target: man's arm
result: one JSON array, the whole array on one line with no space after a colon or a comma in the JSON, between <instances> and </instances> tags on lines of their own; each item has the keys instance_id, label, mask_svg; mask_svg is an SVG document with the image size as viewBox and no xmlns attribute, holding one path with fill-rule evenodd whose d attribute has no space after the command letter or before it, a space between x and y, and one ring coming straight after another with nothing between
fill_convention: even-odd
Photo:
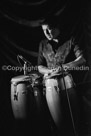
<instances>
[{"instance_id":1,"label":"man's arm","mask_svg":"<svg viewBox=\"0 0 91 136\"><path fill-rule=\"evenodd\" d=\"M44 74L42 75L48 74L52 72L52 70L51 70L46 67L42 65L39 65L38 67L38 71L42 74Z\"/></svg>"},{"instance_id":2,"label":"man's arm","mask_svg":"<svg viewBox=\"0 0 91 136\"><path fill-rule=\"evenodd\" d=\"M42 41L39 46L39 50L38 61L38 70L41 74L46 75L44 74L49 74L51 71L47 66L46 60L43 55L43 46L45 43L46 42Z\"/></svg>"},{"instance_id":3,"label":"man's arm","mask_svg":"<svg viewBox=\"0 0 91 136\"><path fill-rule=\"evenodd\" d=\"M82 50L80 49L77 43L76 44L74 39L73 38L71 45L72 43L71 47L74 49L72 49L76 57L77 58L73 61L65 64L63 64L63 67L73 68L74 67L80 66L85 64L86 62L85 58L83 56Z\"/></svg>"},{"instance_id":4,"label":"man's arm","mask_svg":"<svg viewBox=\"0 0 91 136\"><path fill-rule=\"evenodd\" d=\"M86 61L84 57L82 56L84 55L81 55L73 61L65 64L63 64L63 67L64 69L67 68L69 69L72 68L83 65L83 63L84 65Z\"/></svg>"}]
</instances>

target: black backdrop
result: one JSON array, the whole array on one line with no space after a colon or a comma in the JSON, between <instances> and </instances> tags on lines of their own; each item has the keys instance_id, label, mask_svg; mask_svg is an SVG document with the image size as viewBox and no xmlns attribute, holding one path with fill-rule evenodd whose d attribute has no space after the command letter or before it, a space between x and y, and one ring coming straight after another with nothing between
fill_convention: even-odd
<instances>
[{"instance_id":1,"label":"black backdrop","mask_svg":"<svg viewBox=\"0 0 91 136\"><path fill-rule=\"evenodd\" d=\"M91 44L91 39L90 41L91 33L91 18L90 20L91 12L91 2L87 1L67 0L54 0L54 2L51 0L42 0L38 1L34 0L25 0L27 1L21 0L1 0L0 3L0 57L0 87L1 91L0 100L0 125L1 129L6 130L10 130L12 125L13 119L12 110L10 100L10 88L11 82L10 84L11 78L12 78L19 75L23 75L23 71L8 70L4 69L3 65L4 66L20 66L20 65L17 59L17 55L19 54L21 55L31 62L33 66L36 66L37 64L38 49L39 43L44 37L40 24L46 20L50 20L51 22L56 23L56 22L60 24L61 33L61 37L63 42L67 40L71 35L74 35L77 39L81 48L83 49L84 56L87 61L87 66L88 64L90 68L91 58ZM74 73L74 78L82 93L82 97L84 101L84 105L86 112L89 115L85 116L88 117L87 121L91 120L89 114L90 116L90 103L91 99L90 88L91 73L90 70L88 71L82 71ZM11 122L11 125L9 125L9 122ZM91 126L91 125L89 125L89 130ZM89 112L86 111L88 110ZM88 122L91 123L90 121Z\"/></svg>"}]
</instances>

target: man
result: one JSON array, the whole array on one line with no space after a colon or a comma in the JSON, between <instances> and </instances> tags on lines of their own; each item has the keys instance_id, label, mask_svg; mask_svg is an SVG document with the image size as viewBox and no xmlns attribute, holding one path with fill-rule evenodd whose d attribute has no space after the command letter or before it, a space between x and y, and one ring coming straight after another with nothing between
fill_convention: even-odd
<instances>
[{"instance_id":1,"label":"man","mask_svg":"<svg viewBox=\"0 0 91 136\"><path fill-rule=\"evenodd\" d=\"M85 60L82 54L82 52L77 44L76 45L73 38L72 38L64 43L62 44L60 37L60 30L56 27L52 29L47 23L41 25L44 33L46 37L46 39L45 39L40 42L39 50L38 63L38 69L40 73L44 75L44 79L46 90L46 99L48 106L50 112L54 122L58 130L58 133L61 134L62 128L62 123L63 117L65 118L68 111L68 108L71 116L73 127L75 132L78 131L76 125L77 127L76 121L76 117L74 117L79 115L75 115L75 112L77 112L77 104L78 102L76 93L75 86L72 76L70 73L71 69L75 68L76 66L80 66L85 63ZM72 59L72 56L71 56L74 52L74 55L75 59L69 62L70 59ZM67 99L67 103L66 102ZM65 113L65 117L64 115Z\"/></svg>"}]
</instances>

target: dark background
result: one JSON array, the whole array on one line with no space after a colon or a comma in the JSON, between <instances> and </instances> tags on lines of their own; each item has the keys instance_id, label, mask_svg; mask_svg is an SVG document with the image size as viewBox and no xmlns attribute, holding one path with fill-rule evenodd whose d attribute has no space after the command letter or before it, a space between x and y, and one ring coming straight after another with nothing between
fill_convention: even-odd
<instances>
[{"instance_id":1,"label":"dark background","mask_svg":"<svg viewBox=\"0 0 91 136\"><path fill-rule=\"evenodd\" d=\"M23 75L23 71L19 72L20 71L10 70L4 70L3 71L2 66L6 65L6 66L10 65L11 66L20 66L20 65L17 59L17 55L19 54L23 56L25 58L32 63L33 66L36 66L37 64L38 49L40 41L45 37L41 28L41 23L42 23L46 20L50 21L54 23L59 23L60 25L62 42L64 42L69 39L72 35L75 37L79 44L79 45L83 51L83 53L87 63L86 63L90 68L91 60L91 2L87 1L88 0L84 1L80 0L81 1L73 0L53 0L42 0L38 1L34 0L25 0L27 1L21 0L1 0L0 3L0 59L0 92L0 127L3 132L7 131L7 133L14 132L14 119L11 106L11 100L10 96L11 88L10 90L11 82L10 83L11 79L12 78L19 75ZM85 111L85 115L87 127L87 130L90 134L91 128L91 119L90 115L91 111L91 90L90 92L91 86L90 88L91 80L91 71L90 69L86 71L77 71L73 72L74 79L81 93L80 92Z\"/></svg>"}]
</instances>

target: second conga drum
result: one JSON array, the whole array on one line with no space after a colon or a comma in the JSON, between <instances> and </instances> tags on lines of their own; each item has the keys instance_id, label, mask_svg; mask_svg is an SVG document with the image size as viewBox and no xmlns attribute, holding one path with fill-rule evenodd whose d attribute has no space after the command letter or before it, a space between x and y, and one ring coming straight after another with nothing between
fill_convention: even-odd
<instances>
[{"instance_id":1,"label":"second conga drum","mask_svg":"<svg viewBox=\"0 0 91 136\"><path fill-rule=\"evenodd\" d=\"M27 119L28 115L28 96L29 92L31 89L31 80L30 76L20 75L22 76L18 76L11 79L11 104L13 112L15 119Z\"/></svg>"},{"instance_id":2,"label":"second conga drum","mask_svg":"<svg viewBox=\"0 0 91 136\"><path fill-rule=\"evenodd\" d=\"M35 119L37 116L38 120L40 115L40 117L44 114L42 113L44 106L44 100L43 89L42 78L39 74L38 72L36 73L31 73L30 76L32 80L32 85L31 83L32 89L33 100L34 106L32 106L36 109L32 111L36 112L34 113L32 113L36 116Z\"/></svg>"},{"instance_id":3,"label":"second conga drum","mask_svg":"<svg viewBox=\"0 0 91 136\"><path fill-rule=\"evenodd\" d=\"M32 78L32 93L34 97L32 98L34 98L33 101L35 109L33 113L34 118L33 119L34 125L33 123L34 129L35 130L36 128L37 134L42 136L43 135L49 135L47 134L51 133L49 121L49 114L47 105L45 95L45 89L43 84L43 80L42 76L38 73L33 73L30 75Z\"/></svg>"},{"instance_id":4,"label":"second conga drum","mask_svg":"<svg viewBox=\"0 0 91 136\"><path fill-rule=\"evenodd\" d=\"M48 106L50 112L52 117L55 124L59 130L60 131L61 122L62 118L61 103L59 92L58 82L57 79L47 79L46 81L45 79L46 93L46 99Z\"/></svg>"}]
</instances>

